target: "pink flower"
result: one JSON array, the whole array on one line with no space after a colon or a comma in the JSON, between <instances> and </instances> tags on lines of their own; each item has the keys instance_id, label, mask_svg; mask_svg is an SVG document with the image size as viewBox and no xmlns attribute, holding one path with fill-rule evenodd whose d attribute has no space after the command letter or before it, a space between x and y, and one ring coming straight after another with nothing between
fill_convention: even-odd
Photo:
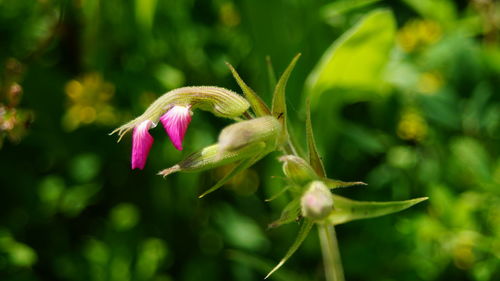
<instances>
[{"instance_id":1,"label":"pink flower","mask_svg":"<svg viewBox=\"0 0 500 281\"><path fill-rule=\"evenodd\" d=\"M182 151L182 142L188 126L191 120L191 113L190 106L174 106L166 112L160 119L175 148ZM137 168L142 170L145 166L148 155L154 141L153 137L149 134L148 130L152 127L157 126L150 120L144 120L140 124L134 128L133 133L132 156L132 170Z\"/></svg>"},{"instance_id":2,"label":"pink flower","mask_svg":"<svg viewBox=\"0 0 500 281\"><path fill-rule=\"evenodd\" d=\"M182 151L182 143L188 126L191 121L192 117L191 118L192 113L189 106L178 106L174 106L163 115L160 117L160 121L161 121L175 148Z\"/></svg>"},{"instance_id":3,"label":"pink flower","mask_svg":"<svg viewBox=\"0 0 500 281\"><path fill-rule=\"evenodd\" d=\"M138 168L142 170L144 167L150 150L154 140L152 136L150 135L148 131L153 124L149 119L145 121L141 122L138 126L134 128L133 134L132 147L132 169Z\"/></svg>"}]
</instances>

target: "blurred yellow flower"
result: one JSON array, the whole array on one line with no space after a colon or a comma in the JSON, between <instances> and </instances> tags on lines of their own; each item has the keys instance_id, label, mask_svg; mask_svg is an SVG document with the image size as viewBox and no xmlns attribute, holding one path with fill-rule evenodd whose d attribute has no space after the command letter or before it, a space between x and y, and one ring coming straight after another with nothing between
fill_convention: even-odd
<instances>
[{"instance_id":1,"label":"blurred yellow flower","mask_svg":"<svg viewBox=\"0 0 500 281\"><path fill-rule=\"evenodd\" d=\"M82 125L86 125L94 123L102 125L115 125L119 120L117 112L109 103L114 95L115 88L111 83L104 81L100 74L96 73L87 73L82 78L69 81L65 86L65 92L68 98L68 103L67 110L62 120L63 126L66 130L71 131L76 129Z\"/></svg>"},{"instance_id":2,"label":"blurred yellow flower","mask_svg":"<svg viewBox=\"0 0 500 281\"><path fill-rule=\"evenodd\" d=\"M430 95L435 93L440 89L443 84L443 79L440 73L436 72L425 72L420 75L417 87L418 87L418 91L421 93Z\"/></svg>"},{"instance_id":3,"label":"blurred yellow flower","mask_svg":"<svg viewBox=\"0 0 500 281\"><path fill-rule=\"evenodd\" d=\"M408 140L418 141L418 142L423 140L427 134L428 129L426 121L416 109L411 108L406 110L403 113L400 121L397 128L397 134L401 139Z\"/></svg>"},{"instance_id":4,"label":"blurred yellow flower","mask_svg":"<svg viewBox=\"0 0 500 281\"><path fill-rule=\"evenodd\" d=\"M234 5L232 2L226 2L220 6L219 13L219 18L223 25L230 27L234 27L240 24L241 19L239 14Z\"/></svg>"},{"instance_id":5,"label":"blurred yellow flower","mask_svg":"<svg viewBox=\"0 0 500 281\"><path fill-rule=\"evenodd\" d=\"M425 19L416 19L408 21L398 32L397 35L397 40L400 46L407 52L412 52L419 49L419 48L434 44L442 37L442 30L440 25L436 22L431 20Z\"/></svg>"}]
</instances>

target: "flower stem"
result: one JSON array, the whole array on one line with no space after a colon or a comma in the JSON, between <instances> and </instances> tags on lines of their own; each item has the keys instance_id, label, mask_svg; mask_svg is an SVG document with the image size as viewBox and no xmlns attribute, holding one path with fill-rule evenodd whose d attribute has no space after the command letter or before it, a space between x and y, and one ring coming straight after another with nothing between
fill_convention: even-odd
<instances>
[{"instance_id":1,"label":"flower stem","mask_svg":"<svg viewBox=\"0 0 500 281\"><path fill-rule=\"evenodd\" d=\"M336 235L334 227L335 226L318 224L317 223L323 257L325 271L326 281L344 281L344 275L340 257Z\"/></svg>"}]
</instances>

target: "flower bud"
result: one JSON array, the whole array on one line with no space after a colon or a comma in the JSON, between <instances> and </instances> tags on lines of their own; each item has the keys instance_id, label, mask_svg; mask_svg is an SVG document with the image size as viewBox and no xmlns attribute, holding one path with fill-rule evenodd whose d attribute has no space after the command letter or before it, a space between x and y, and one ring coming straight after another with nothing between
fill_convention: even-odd
<instances>
[{"instance_id":1,"label":"flower bud","mask_svg":"<svg viewBox=\"0 0 500 281\"><path fill-rule=\"evenodd\" d=\"M322 181L312 181L309 185L306 191L301 198L301 205L302 215L311 219L320 220L326 218L330 214L333 209L333 202L332 195L329 190Z\"/></svg>"},{"instance_id":2,"label":"flower bud","mask_svg":"<svg viewBox=\"0 0 500 281\"><path fill-rule=\"evenodd\" d=\"M234 151L222 151L219 144L215 144L207 147L197 152L193 153L177 164L172 167L162 170L157 174L165 176L180 171L185 172L196 172L210 169L227 164L243 159L248 158L257 154L262 151L265 145L264 143L254 143Z\"/></svg>"},{"instance_id":3,"label":"flower bud","mask_svg":"<svg viewBox=\"0 0 500 281\"><path fill-rule=\"evenodd\" d=\"M236 123L226 127L220 133L218 141L221 151L235 151L251 144L262 142L266 144L266 149L273 150L275 149L278 143L278 137L281 131L281 125L275 117L267 116Z\"/></svg>"},{"instance_id":4,"label":"flower bud","mask_svg":"<svg viewBox=\"0 0 500 281\"><path fill-rule=\"evenodd\" d=\"M283 170L284 174L296 184L302 185L315 179L318 177L310 165L303 159L297 156L291 155L286 155L279 158L279 161L283 162Z\"/></svg>"}]
</instances>

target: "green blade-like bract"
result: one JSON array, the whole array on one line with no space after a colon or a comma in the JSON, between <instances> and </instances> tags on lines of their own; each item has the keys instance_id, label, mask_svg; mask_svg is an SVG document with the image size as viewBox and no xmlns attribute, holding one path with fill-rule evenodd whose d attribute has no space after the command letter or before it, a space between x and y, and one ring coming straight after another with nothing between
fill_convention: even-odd
<instances>
[{"instance_id":1,"label":"green blade-like bract","mask_svg":"<svg viewBox=\"0 0 500 281\"><path fill-rule=\"evenodd\" d=\"M355 220L377 217L398 212L408 208L418 203L428 199L427 197L423 197L409 200L399 201L380 202L356 201L337 195L332 194L334 205L334 209L327 219L327 222L331 224L336 225Z\"/></svg>"},{"instance_id":2,"label":"green blade-like bract","mask_svg":"<svg viewBox=\"0 0 500 281\"><path fill-rule=\"evenodd\" d=\"M298 234L296 239L285 255L279 263L266 275L265 279L266 279L283 265L296 251L300 246L307 236L311 229L314 224L312 220L309 220L305 219Z\"/></svg>"},{"instance_id":3,"label":"green blade-like bract","mask_svg":"<svg viewBox=\"0 0 500 281\"><path fill-rule=\"evenodd\" d=\"M285 92L285 88L291 73L295 66L295 65L299 58L301 54L299 52L293 59L289 65L285 70L276 85L273 97L272 104L272 113L278 120L282 125L283 130L282 135L283 140L286 140L288 137L288 133L286 124L287 114Z\"/></svg>"}]
</instances>

